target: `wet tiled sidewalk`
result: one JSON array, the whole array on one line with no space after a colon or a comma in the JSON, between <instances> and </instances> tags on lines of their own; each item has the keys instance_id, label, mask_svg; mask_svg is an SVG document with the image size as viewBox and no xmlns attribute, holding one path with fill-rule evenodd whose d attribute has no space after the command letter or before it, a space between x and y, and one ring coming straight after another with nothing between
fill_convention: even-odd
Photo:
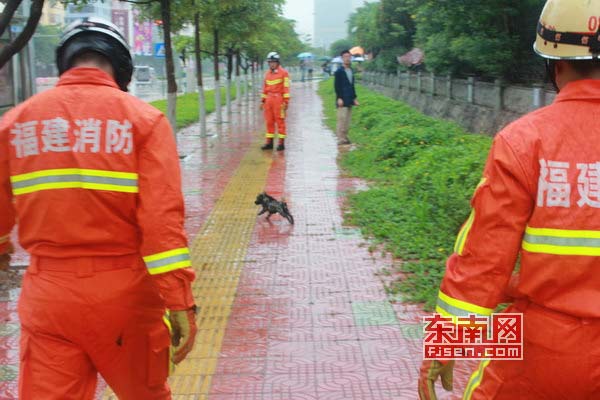
<instances>
[{"instance_id":1,"label":"wet tiled sidewalk","mask_svg":"<svg viewBox=\"0 0 600 400\"><path fill-rule=\"evenodd\" d=\"M288 119L288 137L285 153L259 151L264 132L257 101L244 102L234 109L231 124L209 124L211 137L201 138L193 126L179 133L179 148L184 157L182 161L187 217L186 223L198 278L194 286L194 294L201 309L198 322L199 332L195 348L170 379L175 400L225 399L272 400L416 399L417 373L421 358L421 310L418 306L390 303L377 273L392 261L370 254L358 230L343 225L342 212L346 193L361 188L361 182L341 176L336 163L338 151L333 134L322 123L322 105L314 83L294 84ZM16 399L16 373L18 362L18 326L15 296L0 305L0 399ZM266 220L264 216L256 217L255 195L264 190L278 198L284 196L296 221L293 226L279 216ZM454 397L438 389L439 399L455 399L465 384L470 365L460 365L456 372ZM99 399L115 398L108 389L99 386Z\"/></svg>"}]
</instances>

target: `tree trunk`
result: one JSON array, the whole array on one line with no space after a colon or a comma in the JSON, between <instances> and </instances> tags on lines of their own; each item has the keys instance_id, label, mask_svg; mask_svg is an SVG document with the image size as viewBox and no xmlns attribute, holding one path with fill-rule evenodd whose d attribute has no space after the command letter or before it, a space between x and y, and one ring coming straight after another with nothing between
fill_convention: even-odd
<instances>
[{"instance_id":1,"label":"tree trunk","mask_svg":"<svg viewBox=\"0 0 600 400\"><path fill-rule=\"evenodd\" d=\"M165 48L167 80L167 116L172 127L175 138L177 140L176 112L177 90L177 84L175 78L173 54L170 35L171 31L171 24L170 20L171 16L170 7L170 0L161 0L161 11L163 22L164 44Z\"/></svg>"},{"instance_id":2,"label":"tree trunk","mask_svg":"<svg viewBox=\"0 0 600 400\"><path fill-rule=\"evenodd\" d=\"M200 15L199 11L196 11L194 20L195 26L195 52L196 68L198 91L199 120L200 128L200 136L206 136L206 105L203 84L202 65L201 48L200 25Z\"/></svg>"},{"instance_id":3,"label":"tree trunk","mask_svg":"<svg viewBox=\"0 0 600 400\"><path fill-rule=\"evenodd\" d=\"M252 59L250 59L250 65L251 63L250 72L250 77L251 87L250 92L252 100L254 100L255 96L255 67L254 60Z\"/></svg>"},{"instance_id":4,"label":"tree trunk","mask_svg":"<svg viewBox=\"0 0 600 400\"><path fill-rule=\"evenodd\" d=\"M240 72L241 57L240 52L239 50L236 50L236 97L236 101L239 105L240 104L242 99L241 91Z\"/></svg>"},{"instance_id":5,"label":"tree trunk","mask_svg":"<svg viewBox=\"0 0 600 400\"><path fill-rule=\"evenodd\" d=\"M233 66L233 51L230 49L228 49L227 54L227 65L226 88L226 108L228 116L232 113L231 101L231 81Z\"/></svg>"},{"instance_id":6,"label":"tree trunk","mask_svg":"<svg viewBox=\"0 0 600 400\"><path fill-rule=\"evenodd\" d=\"M25 47L33 35L36 29L42 14L44 0L33 0L30 7L30 14L26 24L22 32L18 35L16 39L1 49L0 53L0 69L9 62L11 58ZM5 17L12 16L16 10L11 8L15 6L14 2L9 2L6 6L6 8L0 17L0 23L5 23ZM22 2L20 1L16 1L16 7ZM1 28L5 29L7 25ZM10 19L9 17L8 23L10 23Z\"/></svg>"},{"instance_id":7,"label":"tree trunk","mask_svg":"<svg viewBox=\"0 0 600 400\"><path fill-rule=\"evenodd\" d=\"M0 15L0 37L3 35L6 29L9 25L15 12L18 8L22 1L23 0L9 0L5 6L3 11Z\"/></svg>"},{"instance_id":8,"label":"tree trunk","mask_svg":"<svg viewBox=\"0 0 600 400\"><path fill-rule=\"evenodd\" d=\"M214 85L215 103L216 121L218 124L222 122L221 111L221 94L219 76L219 33L217 29L213 29L214 43L213 55L214 63Z\"/></svg>"},{"instance_id":9,"label":"tree trunk","mask_svg":"<svg viewBox=\"0 0 600 400\"><path fill-rule=\"evenodd\" d=\"M243 71L242 88L242 92L248 106L249 91L248 80L248 72L250 67L248 63L248 61L245 57L243 58L244 62L244 64L240 63L240 65Z\"/></svg>"},{"instance_id":10,"label":"tree trunk","mask_svg":"<svg viewBox=\"0 0 600 400\"><path fill-rule=\"evenodd\" d=\"M256 65L255 71L253 79L253 94L255 98L262 92L262 87L261 85L262 83L259 78L261 73L262 69L261 63L260 63L257 58L255 61Z\"/></svg>"}]
</instances>

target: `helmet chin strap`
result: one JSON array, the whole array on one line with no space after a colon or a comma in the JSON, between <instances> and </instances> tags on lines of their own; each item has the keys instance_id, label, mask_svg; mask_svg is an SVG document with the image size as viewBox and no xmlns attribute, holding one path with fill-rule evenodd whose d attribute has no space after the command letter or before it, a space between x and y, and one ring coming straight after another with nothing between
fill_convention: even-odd
<instances>
[{"instance_id":1,"label":"helmet chin strap","mask_svg":"<svg viewBox=\"0 0 600 400\"><path fill-rule=\"evenodd\" d=\"M552 83L557 93L561 92L557 85L556 80L556 72L555 67L556 65L556 61L551 59L545 59L546 73L546 79Z\"/></svg>"}]
</instances>

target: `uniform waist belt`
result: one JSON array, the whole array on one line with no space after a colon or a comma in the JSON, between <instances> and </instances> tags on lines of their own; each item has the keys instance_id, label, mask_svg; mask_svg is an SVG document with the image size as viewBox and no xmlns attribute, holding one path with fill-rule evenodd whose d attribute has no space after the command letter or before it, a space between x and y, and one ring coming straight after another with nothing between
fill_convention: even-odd
<instances>
[{"instance_id":1,"label":"uniform waist belt","mask_svg":"<svg viewBox=\"0 0 600 400\"><path fill-rule=\"evenodd\" d=\"M123 269L129 268L134 269L145 269L145 265L140 254L130 254L132 255L111 256L60 258L44 257L32 255L30 265L26 271L33 273L40 271L49 271L77 273L77 275L84 276L93 275L94 272L98 272Z\"/></svg>"},{"instance_id":2,"label":"uniform waist belt","mask_svg":"<svg viewBox=\"0 0 600 400\"><path fill-rule=\"evenodd\" d=\"M282 96L282 94L280 93L270 92L266 94L269 96Z\"/></svg>"}]
</instances>

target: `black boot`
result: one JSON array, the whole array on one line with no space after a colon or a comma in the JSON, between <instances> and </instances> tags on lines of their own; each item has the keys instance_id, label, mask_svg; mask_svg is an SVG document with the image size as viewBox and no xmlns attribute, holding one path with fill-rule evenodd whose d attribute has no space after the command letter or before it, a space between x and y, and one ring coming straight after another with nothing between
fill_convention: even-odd
<instances>
[{"instance_id":1,"label":"black boot","mask_svg":"<svg viewBox=\"0 0 600 400\"><path fill-rule=\"evenodd\" d=\"M262 147L261 145L261 150L272 150L273 148L273 142L272 140L268 140Z\"/></svg>"},{"instance_id":2,"label":"black boot","mask_svg":"<svg viewBox=\"0 0 600 400\"><path fill-rule=\"evenodd\" d=\"M283 140L279 140L279 141L278 145L276 149L277 151L281 151L285 150L284 142Z\"/></svg>"}]
</instances>

